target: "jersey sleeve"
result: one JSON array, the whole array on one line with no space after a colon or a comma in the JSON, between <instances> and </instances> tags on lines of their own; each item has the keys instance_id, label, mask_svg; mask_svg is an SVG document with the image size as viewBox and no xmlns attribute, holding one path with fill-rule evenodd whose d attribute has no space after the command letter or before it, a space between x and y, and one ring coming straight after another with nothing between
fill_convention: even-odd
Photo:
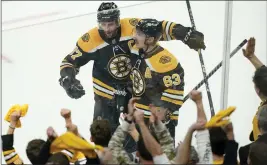
<instances>
[{"instance_id":1,"label":"jersey sleeve","mask_svg":"<svg viewBox=\"0 0 267 165\"><path fill-rule=\"evenodd\" d=\"M70 72L72 73L67 73L74 76L79 73L79 68L86 64L91 60L95 60L97 56L97 47L99 46L97 42L96 43L92 37L96 37L90 34L93 33L90 31L86 33L81 37L80 37L76 44L76 46L73 51L66 56L61 63L60 68L60 70L61 76L65 76L66 72Z\"/></svg>"},{"instance_id":2,"label":"jersey sleeve","mask_svg":"<svg viewBox=\"0 0 267 165\"><path fill-rule=\"evenodd\" d=\"M183 103L184 87L184 71L181 65L175 56L174 56L169 52L165 49L163 51L149 59L147 62L150 66L154 74L153 79L158 82L158 88L160 88L162 92L157 96L157 101L155 101L158 106L166 108L174 114L174 118L178 118L178 111L180 107L181 107ZM159 101L158 99L159 97L160 99Z\"/></svg>"},{"instance_id":3,"label":"jersey sleeve","mask_svg":"<svg viewBox=\"0 0 267 165\"><path fill-rule=\"evenodd\" d=\"M169 21L164 20L160 22L162 23L162 33L163 34L161 40L162 41L179 40L184 40L184 39L190 28L188 27L184 27L183 25L179 24Z\"/></svg>"},{"instance_id":4,"label":"jersey sleeve","mask_svg":"<svg viewBox=\"0 0 267 165\"><path fill-rule=\"evenodd\" d=\"M16 152L15 148L13 146L13 142L14 138L13 134L9 134L11 135L2 135L2 143L3 155L5 160L8 165L14 165L18 164L22 165L23 163L23 162L20 158L18 154Z\"/></svg>"}]
</instances>

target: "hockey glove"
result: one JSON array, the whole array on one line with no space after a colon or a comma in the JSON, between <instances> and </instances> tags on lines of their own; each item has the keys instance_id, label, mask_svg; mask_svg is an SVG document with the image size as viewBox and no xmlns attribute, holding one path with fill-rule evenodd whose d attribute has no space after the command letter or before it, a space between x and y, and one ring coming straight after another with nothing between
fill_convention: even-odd
<instances>
[{"instance_id":1,"label":"hockey glove","mask_svg":"<svg viewBox=\"0 0 267 165\"><path fill-rule=\"evenodd\" d=\"M68 94L69 97L76 99L80 98L85 94L85 90L84 90L82 85L81 85L80 81L74 78L68 77L70 76L64 76L66 77L61 77L59 80L61 86L65 89L67 94Z\"/></svg>"},{"instance_id":2,"label":"hockey glove","mask_svg":"<svg viewBox=\"0 0 267 165\"><path fill-rule=\"evenodd\" d=\"M192 49L196 50L201 49L205 50L206 47L204 43L204 37L203 33L196 31L191 28L188 28L187 34L186 35L183 40L184 43L189 46L190 49Z\"/></svg>"},{"instance_id":3,"label":"hockey glove","mask_svg":"<svg viewBox=\"0 0 267 165\"><path fill-rule=\"evenodd\" d=\"M128 90L123 87L123 88L118 86L115 92L115 96L117 107L118 112L123 113L127 113L127 108L128 102L130 99L130 94Z\"/></svg>"}]
</instances>

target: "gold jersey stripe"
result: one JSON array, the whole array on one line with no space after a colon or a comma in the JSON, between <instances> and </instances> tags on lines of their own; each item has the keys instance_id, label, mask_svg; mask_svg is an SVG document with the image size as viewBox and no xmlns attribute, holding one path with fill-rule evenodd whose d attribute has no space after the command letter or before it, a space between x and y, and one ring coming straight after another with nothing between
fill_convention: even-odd
<instances>
[{"instance_id":1,"label":"gold jersey stripe","mask_svg":"<svg viewBox=\"0 0 267 165\"><path fill-rule=\"evenodd\" d=\"M167 41L167 37L165 31L167 23L167 21L163 21L162 25L163 33L162 38L163 36L164 41Z\"/></svg>"},{"instance_id":2,"label":"gold jersey stripe","mask_svg":"<svg viewBox=\"0 0 267 165\"><path fill-rule=\"evenodd\" d=\"M15 152L15 149L11 149L13 150L4 151L3 154L5 156L6 156L12 153L13 152Z\"/></svg>"},{"instance_id":3,"label":"gold jersey stripe","mask_svg":"<svg viewBox=\"0 0 267 165\"><path fill-rule=\"evenodd\" d=\"M18 159L19 159L19 157L16 153L16 156L15 156L9 160L5 162L8 164L11 164L12 163Z\"/></svg>"},{"instance_id":4,"label":"gold jersey stripe","mask_svg":"<svg viewBox=\"0 0 267 165\"><path fill-rule=\"evenodd\" d=\"M71 65L66 64L66 65L61 66L60 69L61 70L64 68L70 67L73 68L73 66Z\"/></svg>"},{"instance_id":5,"label":"gold jersey stripe","mask_svg":"<svg viewBox=\"0 0 267 165\"><path fill-rule=\"evenodd\" d=\"M181 90L167 89L163 92L166 92L172 94L183 95L184 93L185 92Z\"/></svg>"},{"instance_id":6,"label":"gold jersey stripe","mask_svg":"<svg viewBox=\"0 0 267 165\"><path fill-rule=\"evenodd\" d=\"M113 96L109 95L98 90L94 88L95 89L93 89L96 94L103 97L110 99L113 99Z\"/></svg>"},{"instance_id":7,"label":"gold jersey stripe","mask_svg":"<svg viewBox=\"0 0 267 165\"><path fill-rule=\"evenodd\" d=\"M170 119L173 120L178 120L179 117L177 116L170 116Z\"/></svg>"},{"instance_id":8,"label":"gold jersey stripe","mask_svg":"<svg viewBox=\"0 0 267 165\"><path fill-rule=\"evenodd\" d=\"M143 105L144 104L135 103L135 106L138 108L150 111L149 106Z\"/></svg>"},{"instance_id":9,"label":"gold jersey stripe","mask_svg":"<svg viewBox=\"0 0 267 165\"><path fill-rule=\"evenodd\" d=\"M168 98L164 96L163 97L162 95L161 100L165 101L178 105L182 105L183 103L183 101L181 101L173 99Z\"/></svg>"},{"instance_id":10,"label":"gold jersey stripe","mask_svg":"<svg viewBox=\"0 0 267 165\"><path fill-rule=\"evenodd\" d=\"M175 38L173 35L173 27L176 25L173 21L170 27L169 35L170 35L172 39L176 39Z\"/></svg>"},{"instance_id":11,"label":"gold jersey stripe","mask_svg":"<svg viewBox=\"0 0 267 165\"><path fill-rule=\"evenodd\" d=\"M93 78L93 82L96 83L96 84L101 86L114 92L116 90L110 86L109 86L105 84L99 80L95 78Z\"/></svg>"}]
</instances>

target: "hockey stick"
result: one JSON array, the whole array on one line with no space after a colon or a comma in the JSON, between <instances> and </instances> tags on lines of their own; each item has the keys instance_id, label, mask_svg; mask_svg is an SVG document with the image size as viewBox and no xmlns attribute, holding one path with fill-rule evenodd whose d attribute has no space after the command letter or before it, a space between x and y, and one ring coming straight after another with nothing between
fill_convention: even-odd
<instances>
[{"instance_id":1,"label":"hockey stick","mask_svg":"<svg viewBox=\"0 0 267 165\"><path fill-rule=\"evenodd\" d=\"M203 75L205 84L206 85L206 89L209 102L211 114L211 116L214 116L215 114L213 105L212 98L208 82L207 77L206 70L203 58L201 51L201 49L199 49L198 52L201 65ZM191 7L189 0L186 0L187 7L191 23L193 29L196 30L196 26L194 20Z\"/></svg>"},{"instance_id":2,"label":"hockey stick","mask_svg":"<svg viewBox=\"0 0 267 165\"><path fill-rule=\"evenodd\" d=\"M234 56L247 42L247 39L246 39L242 41L243 42L239 44L230 54L230 58ZM209 79L222 65L222 61L207 75L206 79ZM204 82L204 78L198 85L193 88L193 90L196 90L202 86ZM189 94L187 94L184 98L184 102L186 102L189 97Z\"/></svg>"}]
</instances>

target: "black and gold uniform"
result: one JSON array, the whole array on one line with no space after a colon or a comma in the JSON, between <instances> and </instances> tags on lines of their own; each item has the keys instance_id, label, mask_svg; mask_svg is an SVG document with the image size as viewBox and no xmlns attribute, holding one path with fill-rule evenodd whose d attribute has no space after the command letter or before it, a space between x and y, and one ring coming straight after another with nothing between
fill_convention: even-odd
<instances>
[{"instance_id":1,"label":"black and gold uniform","mask_svg":"<svg viewBox=\"0 0 267 165\"><path fill-rule=\"evenodd\" d=\"M73 52L66 56L62 62L60 68L61 77L68 76L70 75L75 77L75 75L79 73L79 68L86 64L90 61L94 61L93 71L92 76L93 84L93 88L95 97L94 120L98 117L105 118L109 120L114 126L114 132L119 123L119 118L120 112L117 108L117 99L116 97L118 93L124 95L126 94L123 88L126 86L129 81L129 74L131 70L132 64L131 65L132 59L129 57L131 56L128 44L128 42L132 37L132 31L134 27L135 19L125 19L120 20L120 27L115 38L110 39L106 39L104 35L97 28L93 28L85 34L79 39ZM128 99L125 99L125 106L127 105ZM132 97L128 93L126 97Z\"/></svg>"},{"instance_id":2,"label":"black and gold uniform","mask_svg":"<svg viewBox=\"0 0 267 165\"><path fill-rule=\"evenodd\" d=\"M132 81L128 78L132 67L135 63L137 56L131 54L131 50L129 48L129 41L133 39L133 31L139 19L137 18L131 18L119 19L119 11L115 3L111 2L103 3L100 6L97 16L99 22L109 22L113 20L119 25L115 36L111 38L107 38L104 33L103 29L97 27L90 30L79 39L74 50L70 54L65 57L60 66L60 84L66 91L69 96L76 99L80 98L85 92L79 80L76 79L79 69L90 61L94 61L93 70L93 88L95 96L94 119L99 117L107 119L111 122L114 132L119 123L119 118L120 112L126 110L128 101L132 95L124 88ZM193 31L192 28L183 26L169 21L161 21L160 26L162 34L162 40L166 41L173 40L180 40L193 49L205 47L203 43L204 35L197 31Z\"/></svg>"},{"instance_id":3,"label":"black and gold uniform","mask_svg":"<svg viewBox=\"0 0 267 165\"><path fill-rule=\"evenodd\" d=\"M112 108L117 106L114 99L116 94L119 90L119 85L127 84L129 76L128 78L135 57L131 57L128 41L132 39L132 32L135 26L134 26L138 21L138 19L132 18L120 19L120 27L118 30L118 34L115 38L109 39L105 38L104 34L100 33L96 27L86 33L79 39L73 52L66 56L62 62L60 67L60 71L61 77L69 76L74 77L79 72L79 68L86 64L92 60L94 61L93 72L93 87L95 95L95 99L96 103L102 104L104 106L95 105L94 118L98 117L97 116L112 118L114 115L117 125L118 123L119 114L115 115L113 110L110 110L110 106L107 106L105 102L109 102ZM162 21L163 40L182 39L182 35L185 30L179 30L182 25L176 24L172 22L166 21ZM98 109L104 109L102 111Z\"/></svg>"},{"instance_id":4,"label":"black and gold uniform","mask_svg":"<svg viewBox=\"0 0 267 165\"><path fill-rule=\"evenodd\" d=\"M151 114L149 109L149 105L152 104L158 107L167 108L170 120L167 126L173 138L175 135L175 127L178 122L179 110L183 103L184 85L184 70L183 68L175 56L170 53L169 51L158 45L152 51L147 54L142 53L142 51L135 48L134 44L131 49L133 54L136 54L139 58L133 68L131 76L133 86L132 91L133 95L137 97L142 97L135 104L136 109L144 111L145 117L149 118Z\"/></svg>"}]
</instances>

